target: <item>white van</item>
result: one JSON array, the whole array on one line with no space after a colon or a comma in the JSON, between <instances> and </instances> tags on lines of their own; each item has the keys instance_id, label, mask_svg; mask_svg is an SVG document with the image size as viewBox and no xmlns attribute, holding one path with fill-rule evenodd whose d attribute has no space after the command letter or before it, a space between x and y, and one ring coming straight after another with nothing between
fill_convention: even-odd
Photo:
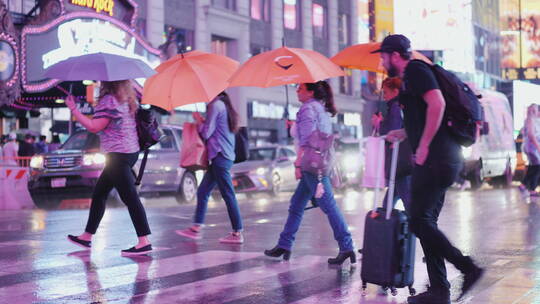
<instances>
[{"instance_id":1,"label":"white van","mask_svg":"<svg viewBox=\"0 0 540 304\"><path fill-rule=\"evenodd\" d=\"M480 101L484 111L485 121L479 130L479 138L475 144L467 148L463 148L464 166L461 176L465 179L470 181L472 190L480 187L484 181L494 186L499 186L503 187L508 186L512 183L513 172L516 162L516 154L515 145L513 137L513 121L512 114L508 100L504 94L491 90L482 89L477 92L482 95Z\"/></svg>"}]
</instances>

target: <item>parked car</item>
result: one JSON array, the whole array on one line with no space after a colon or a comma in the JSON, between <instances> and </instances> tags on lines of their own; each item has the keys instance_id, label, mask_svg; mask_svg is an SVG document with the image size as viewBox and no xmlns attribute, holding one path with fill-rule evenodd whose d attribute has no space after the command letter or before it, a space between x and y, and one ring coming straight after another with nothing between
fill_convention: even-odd
<instances>
[{"instance_id":1,"label":"parked car","mask_svg":"<svg viewBox=\"0 0 540 304\"><path fill-rule=\"evenodd\" d=\"M233 165L231 172L233 185L237 193L248 193L265 192L274 195L284 190L293 190L297 184L295 177L295 171L294 162L296 158L296 153L292 147L277 145L270 145L250 149L248 159L244 162Z\"/></svg>"},{"instance_id":2,"label":"parked car","mask_svg":"<svg viewBox=\"0 0 540 304\"><path fill-rule=\"evenodd\" d=\"M470 147L463 148L464 167L460 177L470 181L472 190L480 187L484 181L494 186L508 186L512 183L513 173L516 163L516 152L513 134L513 123L512 114L508 100L504 94L490 90L481 90L479 93L483 96L480 100L484 113L485 120L480 129L478 141Z\"/></svg>"},{"instance_id":3,"label":"parked car","mask_svg":"<svg viewBox=\"0 0 540 304\"><path fill-rule=\"evenodd\" d=\"M100 152L100 143L97 135L84 130L72 134L59 149L50 153L34 156L31 160L28 188L36 206L58 206L63 199L80 198L89 198L106 161L106 155ZM139 193L158 192L173 192L179 202L192 202L196 200L197 180L195 173L179 167L180 160L180 146L182 131L179 126L169 125L160 125L165 135L159 143L151 147L141 184L139 188ZM143 153L141 153L138 161L133 170L137 173Z\"/></svg>"}]
</instances>

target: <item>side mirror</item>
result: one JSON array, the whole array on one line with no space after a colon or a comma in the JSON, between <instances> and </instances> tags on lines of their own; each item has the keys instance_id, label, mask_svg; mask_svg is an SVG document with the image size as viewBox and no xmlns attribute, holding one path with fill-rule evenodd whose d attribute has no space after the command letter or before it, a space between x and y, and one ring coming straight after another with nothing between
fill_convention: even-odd
<instances>
[{"instance_id":1,"label":"side mirror","mask_svg":"<svg viewBox=\"0 0 540 304\"><path fill-rule=\"evenodd\" d=\"M482 122L480 130L480 135L485 135L489 134L489 123L485 121L483 122Z\"/></svg>"}]
</instances>

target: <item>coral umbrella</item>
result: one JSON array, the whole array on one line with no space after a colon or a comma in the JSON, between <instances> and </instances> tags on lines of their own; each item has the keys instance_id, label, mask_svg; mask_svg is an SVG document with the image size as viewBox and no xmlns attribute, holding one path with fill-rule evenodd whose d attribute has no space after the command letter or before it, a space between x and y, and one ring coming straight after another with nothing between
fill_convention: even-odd
<instances>
[{"instance_id":1,"label":"coral umbrella","mask_svg":"<svg viewBox=\"0 0 540 304\"><path fill-rule=\"evenodd\" d=\"M364 70L374 72L385 73L380 56L380 53L370 53L376 50L380 49L381 42L373 42L371 43L357 44L346 48L331 58L330 60L342 67L353 69ZM431 61L426 57L417 51L413 51L412 54L413 59L420 59L431 64Z\"/></svg>"},{"instance_id":2,"label":"coral umbrella","mask_svg":"<svg viewBox=\"0 0 540 304\"><path fill-rule=\"evenodd\" d=\"M179 106L201 102L206 102L210 101L229 86L229 79L238 69L239 63L225 56L198 51L193 51L177 55L159 65L156 69L158 73L147 80L144 85L142 103L149 104L165 109L169 111Z\"/></svg>"}]
</instances>

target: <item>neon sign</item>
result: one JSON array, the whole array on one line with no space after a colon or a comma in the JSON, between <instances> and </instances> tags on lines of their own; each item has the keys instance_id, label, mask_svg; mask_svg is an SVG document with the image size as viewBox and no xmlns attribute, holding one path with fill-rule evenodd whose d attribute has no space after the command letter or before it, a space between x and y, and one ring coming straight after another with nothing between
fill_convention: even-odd
<instances>
[{"instance_id":1,"label":"neon sign","mask_svg":"<svg viewBox=\"0 0 540 304\"><path fill-rule=\"evenodd\" d=\"M71 4L77 5L82 7L86 7L94 9L97 13L99 13L103 11L107 13L111 16L113 16L113 9L115 4L113 0L71 0Z\"/></svg>"}]
</instances>

